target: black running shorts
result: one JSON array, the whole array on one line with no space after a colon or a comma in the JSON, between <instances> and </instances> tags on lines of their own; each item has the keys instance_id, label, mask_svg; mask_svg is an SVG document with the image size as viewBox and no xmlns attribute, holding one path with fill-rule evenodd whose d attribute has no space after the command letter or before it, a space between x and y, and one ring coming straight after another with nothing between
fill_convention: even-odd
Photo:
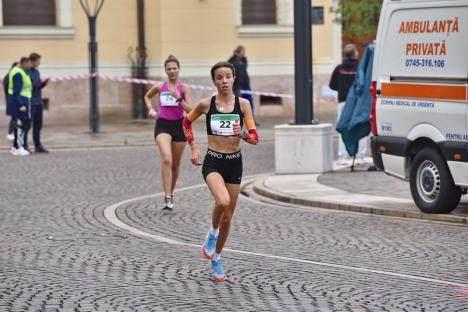
<instances>
[{"instance_id":1,"label":"black running shorts","mask_svg":"<svg viewBox=\"0 0 468 312\"><path fill-rule=\"evenodd\" d=\"M226 154L213 151L209 149L208 150L204 160L202 168L202 173L206 182L206 178L210 173L215 172L219 173L223 178L224 182L230 184L240 184L242 179L243 168L242 159L242 155L240 151L233 153Z\"/></svg>"},{"instance_id":2,"label":"black running shorts","mask_svg":"<svg viewBox=\"0 0 468 312\"><path fill-rule=\"evenodd\" d=\"M183 119L174 120L170 120L159 118L156 122L154 133L155 139L158 134L165 133L171 135L173 141L178 142L185 142L187 141L183 131L182 123Z\"/></svg>"}]
</instances>

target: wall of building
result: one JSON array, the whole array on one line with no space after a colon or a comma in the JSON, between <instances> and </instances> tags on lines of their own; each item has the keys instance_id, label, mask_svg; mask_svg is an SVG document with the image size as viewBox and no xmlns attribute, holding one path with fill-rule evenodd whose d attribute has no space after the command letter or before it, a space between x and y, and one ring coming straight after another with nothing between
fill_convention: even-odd
<instances>
[{"instance_id":1,"label":"wall of building","mask_svg":"<svg viewBox=\"0 0 468 312\"><path fill-rule=\"evenodd\" d=\"M251 27L240 25L240 0L145 0L145 19L149 75L156 80L164 76L163 61L169 54L175 54L181 61L181 77L185 82L197 85L210 86L209 70L215 62L229 58L234 48L241 43L246 47L253 90L260 91L294 94L294 44L291 11L293 0L279 0L277 5L290 11L281 13L281 25L268 26L261 31L252 31ZM73 34L62 38L48 38L33 36L19 38L0 36L2 51L0 55L0 74L6 73L11 62L34 51L43 55L41 70L43 77L88 73L88 21L78 1L70 0L56 1L71 6L71 20L67 23L72 26ZM98 18L97 29L99 73L113 76L131 76L131 58L136 56L128 51L137 46L137 14L136 1L130 0L107 0ZM313 53L315 92L315 101L330 100L322 94L322 87L328 84L329 73L340 59L341 34L337 25L332 22L333 17L330 12L331 0L315 0L314 5L324 5L325 24L313 26ZM49 110L45 116L45 123L87 123L89 109L89 84L87 80L76 80L71 82L57 82L49 84L44 90L44 97L49 98ZM132 88L129 84L110 81L99 81L99 95L102 120L130 119L132 115ZM294 102L290 99L283 99L280 105L263 105L256 96L256 114L261 115L294 115ZM195 101L210 95L212 91L204 91L193 89L193 97ZM4 108L3 97L0 97L0 108Z\"/></svg>"}]
</instances>

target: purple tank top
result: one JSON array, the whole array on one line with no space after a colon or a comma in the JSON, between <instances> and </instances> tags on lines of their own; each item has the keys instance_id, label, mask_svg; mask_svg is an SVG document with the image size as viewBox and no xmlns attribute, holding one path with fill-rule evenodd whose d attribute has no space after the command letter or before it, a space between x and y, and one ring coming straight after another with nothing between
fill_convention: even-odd
<instances>
[{"instance_id":1,"label":"purple tank top","mask_svg":"<svg viewBox=\"0 0 468 312\"><path fill-rule=\"evenodd\" d=\"M168 120L178 120L184 118L184 112L183 108L181 104L176 102L177 99L170 95L170 92L167 81L166 83L165 81L160 91L158 113L160 118ZM183 92L183 84L180 80L177 86L177 89L181 97L185 99Z\"/></svg>"}]
</instances>

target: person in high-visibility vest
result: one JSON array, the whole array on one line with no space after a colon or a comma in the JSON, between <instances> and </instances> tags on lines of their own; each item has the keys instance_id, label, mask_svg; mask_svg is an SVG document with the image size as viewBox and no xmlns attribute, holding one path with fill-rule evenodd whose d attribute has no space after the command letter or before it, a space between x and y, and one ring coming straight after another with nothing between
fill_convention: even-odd
<instances>
[{"instance_id":1,"label":"person in high-visibility vest","mask_svg":"<svg viewBox=\"0 0 468 312\"><path fill-rule=\"evenodd\" d=\"M12 68L8 77L9 81L8 96L8 104L7 108L8 112L12 117L14 121L14 139L13 146L10 151L14 156L26 156L30 154L24 147L25 135L26 130L30 127L31 117L32 82L29 76L28 71L31 65L30 61L28 57L22 57L19 66Z\"/></svg>"},{"instance_id":2,"label":"person in high-visibility vest","mask_svg":"<svg viewBox=\"0 0 468 312\"><path fill-rule=\"evenodd\" d=\"M13 62L13 63L8 71L8 73L4 76L3 81L3 88L5 96L5 102L7 106L8 104L8 100L9 78L9 74L11 70L12 69L18 65L18 62ZM13 120L7 109L5 111L10 120L8 127L8 131L6 137L8 141L13 141L14 139L14 127Z\"/></svg>"}]
</instances>

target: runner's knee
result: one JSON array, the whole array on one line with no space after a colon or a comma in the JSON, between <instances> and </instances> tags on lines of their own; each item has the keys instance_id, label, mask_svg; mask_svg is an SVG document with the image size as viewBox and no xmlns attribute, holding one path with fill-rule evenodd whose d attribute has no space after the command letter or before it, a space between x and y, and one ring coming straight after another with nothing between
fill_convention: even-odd
<instances>
[{"instance_id":1,"label":"runner's knee","mask_svg":"<svg viewBox=\"0 0 468 312\"><path fill-rule=\"evenodd\" d=\"M172 164L172 160L171 156L168 155L162 156L161 160L162 164L162 165L166 166L170 166L171 168Z\"/></svg>"},{"instance_id":2,"label":"runner's knee","mask_svg":"<svg viewBox=\"0 0 468 312\"><path fill-rule=\"evenodd\" d=\"M223 198L221 199L217 201L216 200L216 205L222 209L224 211L226 211L229 206L229 198Z\"/></svg>"},{"instance_id":3,"label":"runner's knee","mask_svg":"<svg viewBox=\"0 0 468 312\"><path fill-rule=\"evenodd\" d=\"M223 214L221 221L221 223L225 224L229 224L231 222L232 218L233 215L231 211L225 211Z\"/></svg>"}]
</instances>

